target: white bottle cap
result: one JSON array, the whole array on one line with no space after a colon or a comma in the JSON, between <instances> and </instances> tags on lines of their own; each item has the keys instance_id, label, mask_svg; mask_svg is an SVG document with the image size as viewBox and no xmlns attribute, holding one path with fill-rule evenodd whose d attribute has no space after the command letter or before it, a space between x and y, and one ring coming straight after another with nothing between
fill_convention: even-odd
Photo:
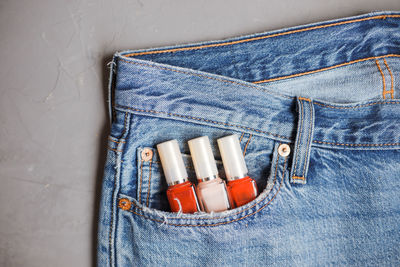
<instances>
[{"instance_id":1,"label":"white bottle cap","mask_svg":"<svg viewBox=\"0 0 400 267\"><path fill-rule=\"evenodd\" d=\"M248 172L242 151L240 145L237 135L234 134L221 138L217 140L221 156L223 163L226 176L227 180L234 180L246 177Z\"/></svg>"},{"instance_id":2,"label":"white bottle cap","mask_svg":"<svg viewBox=\"0 0 400 267\"><path fill-rule=\"evenodd\" d=\"M159 154L163 169L166 180L169 186L177 184L182 183L188 180L188 176L179 147L177 140L176 139L164 142L157 145L157 149Z\"/></svg>"},{"instance_id":3,"label":"white bottle cap","mask_svg":"<svg viewBox=\"0 0 400 267\"><path fill-rule=\"evenodd\" d=\"M204 136L189 140L188 143L194 167L196 174L198 180L205 181L214 179L218 177L218 171L209 140L208 136Z\"/></svg>"}]
</instances>

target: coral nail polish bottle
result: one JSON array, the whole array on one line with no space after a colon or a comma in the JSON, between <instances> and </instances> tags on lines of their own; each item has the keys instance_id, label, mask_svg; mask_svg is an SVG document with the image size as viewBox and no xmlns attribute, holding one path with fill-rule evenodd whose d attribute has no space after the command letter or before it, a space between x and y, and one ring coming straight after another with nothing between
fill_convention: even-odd
<instances>
[{"instance_id":1,"label":"coral nail polish bottle","mask_svg":"<svg viewBox=\"0 0 400 267\"><path fill-rule=\"evenodd\" d=\"M198 182L197 189L197 195L199 199L200 206L203 211L210 212L217 212L224 211L231 208L232 204L226 187L225 181L220 178L218 174L218 170L214 158L209 140L207 136L204 136L187 141L188 143L194 166Z\"/></svg>"},{"instance_id":2,"label":"coral nail polish bottle","mask_svg":"<svg viewBox=\"0 0 400 267\"><path fill-rule=\"evenodd\" d=\"M228 182L228 189L234 205L237 207L241 206L255 199L258 193L257 186L255 180L251 178L247 175L248 171L240 145L237 135L231 135L224 137L217 140L225 171Z\"/></svg>"},{"instance_id":3,"label":"coral nail polish bottle","mask_svg":"<svg viewBox=\"0 0 400 267\"><path fill-rule=\"evenodd\" d=\"M198 199L196 195L195 186L189 181L186 169L182 157L177 140L176 139L164 142L157 145L157 149L159 154L167 184L168 184L167 195L172 212L193 213L201 210L200 209Z\"/></svg>"}]
</instances>

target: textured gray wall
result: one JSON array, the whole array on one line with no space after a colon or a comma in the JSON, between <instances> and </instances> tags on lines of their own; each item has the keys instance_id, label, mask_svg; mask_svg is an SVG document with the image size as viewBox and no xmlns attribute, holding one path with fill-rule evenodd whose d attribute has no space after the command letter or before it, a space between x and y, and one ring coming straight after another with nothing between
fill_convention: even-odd
<instances>
[{"instance_id":1,"label":"textured gray wall","mask_svg":"<svg viewBox=\"0 0 400 267\"><path fill-rule=\"evenodd\" d=\"M0 0L0 7L0 203L0 266L89 266L94 264L96 223L103 164L105 160L105 139L108 129L107 112L105 103L107 74L105 66L115 50L144 48L230 37L381 10L400 10L400 0L353 0L307 0L303 1L287 0L244 1L234 0L199 0L195 1L179 0L94 1L56 0Z\"/></svg>"}]
</instances>

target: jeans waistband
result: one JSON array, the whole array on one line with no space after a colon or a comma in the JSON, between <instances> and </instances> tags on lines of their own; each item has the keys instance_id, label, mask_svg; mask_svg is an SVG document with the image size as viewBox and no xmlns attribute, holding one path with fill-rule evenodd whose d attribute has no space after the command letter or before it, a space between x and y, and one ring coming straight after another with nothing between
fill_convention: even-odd
<instances>
[{"instance_id":1,"label":"jeans waistband","mask_svg":"<svg viewBox=\"0 0 400 267\"><path fill-rule=\"evenodd\" d=\"M115 81L112 104L116 109L154 116L187 121L248 132L296 145L357 149L400 149L400 100L394 97L399 89L395 81L400 79L400 65L397 60L400 56L400 13L392 12L380 12L360 16L303 26L272 32L261 33L224 40L115 53L112 75ZM308 75L325 72L368 61L377 68L377 75L382 74L383 93L380 98L372 97L360 102L350 103L339 103L318 98L318 90L309 97L299 93L291 94L284 90L285 87L295 87L305 82L297 79ZM357 85L357 92L361 94L370 94L367 90ZM392 59L392 68L389 68L386 60ZM383 76L383 70L385 64L388 68L384 72L391 74ZM271 83L285 81L272 88Z\"/></svg>"}]
</instances>

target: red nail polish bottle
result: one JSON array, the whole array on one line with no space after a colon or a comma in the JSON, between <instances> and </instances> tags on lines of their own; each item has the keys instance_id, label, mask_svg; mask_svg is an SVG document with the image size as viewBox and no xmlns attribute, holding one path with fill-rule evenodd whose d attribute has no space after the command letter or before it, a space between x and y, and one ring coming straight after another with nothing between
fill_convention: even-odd
<instances>
[{"instance_id":1,"label":"red nail polish bottle","mask_svg":"<svg viewBox=\"0 0 400 267\"><path fill-rule=\"evenodd\" d=\"M194 185L189 181L185 166L180 151L178 143L175 139L170 141L164 142L157 145L157 149L159 154L167 184L168 184L167 195L172 212L193 213L199 211L200 209Z\"/></svg>"},{"instance_id":2,"label":"red nail polish bottle","mask_svg":"<svg viewBox=\"0 0 400 267\"><path fill-rule=\"evenodd\" d=\"M234 203L235 207L241 206L255 199L258 193L257 186L255 180L251 178L247 175L248 171L240 145L237 135L230 135L217 140L228 184L227 186L231 197Z\"/></svg>"}]
</instances>

